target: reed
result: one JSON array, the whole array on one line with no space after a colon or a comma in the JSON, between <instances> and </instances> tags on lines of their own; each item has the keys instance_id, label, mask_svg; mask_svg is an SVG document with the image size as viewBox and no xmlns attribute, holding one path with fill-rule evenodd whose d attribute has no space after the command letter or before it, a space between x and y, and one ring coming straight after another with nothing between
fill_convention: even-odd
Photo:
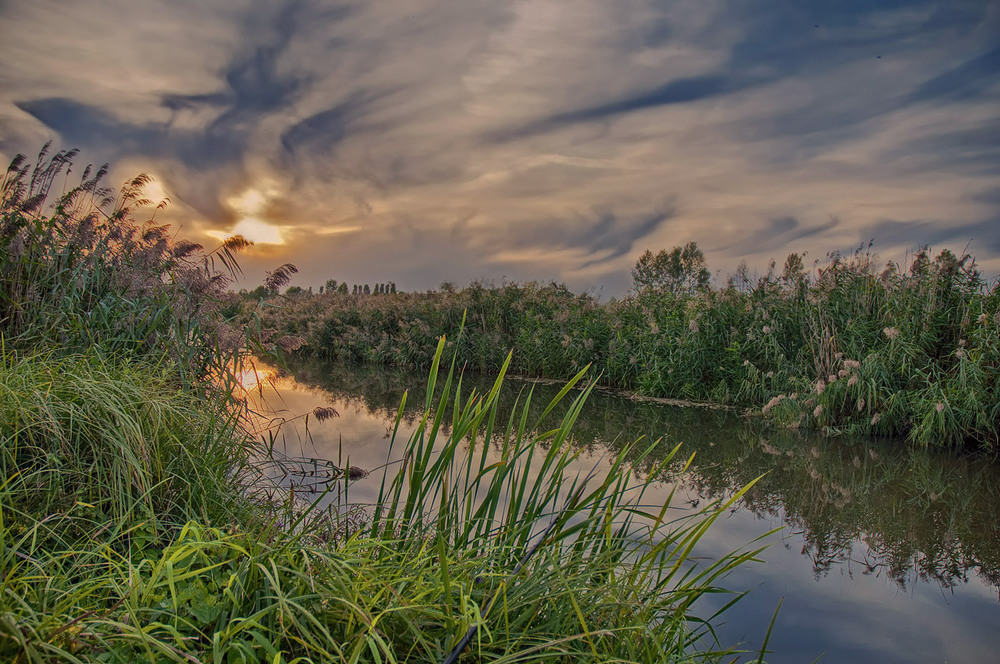
<instances>
[{"instance_id":1,"label":"reed","mask_svg":"<svg viewBox=\"0 0 1000 664\"><path fill-rule=\"evenodd\" d=\"M1000 437L1000 288L983 280L972 257L919 251L909 266L881 263L868 247L848 257L835 256L812 274L766 275L755 281L680 293L644 290L604 304L587 295L576 296L559 284L474 283L464 289L372 296L332 293L287 297L263 313L263 326L303 337L307 343L299 352L333 360L426 368L437 337L455 332L467 311L466 333L457 344L470 369L494 374L513 350L512 372L567 380L588 363L598 371L604 384L652 396L715 402L750 409L781 425L893 438L920 446L996 449Z\"/></svg>"},{"instance_id":2,"label":"reed","mask_svg":"<svg viewBox=\"0 0 1000 664\"><path fill-rule=\"evenodd\" d=\"M168 226L155 223L155 214L165 203L155 206L146 222L135 221L131 215L153 205L141 195L150 178L141 174L125 182L117 193L103 184L109 167L85 167L79 183L60 194L55 193L58 182L67 180L76 151L50 152L47 144L33 163L18 154L0 181L0 324L8 344L22 347L43 346L72 353L97 349L104 353L151 357L154 362L165 356L193 382L217 369L216 361L240 347L245 339L242 322L226 319L229 279L240 271L235 255L250 244L237 235L210 252L191 242L172 239Z\"/></svg>"}]
</instances>

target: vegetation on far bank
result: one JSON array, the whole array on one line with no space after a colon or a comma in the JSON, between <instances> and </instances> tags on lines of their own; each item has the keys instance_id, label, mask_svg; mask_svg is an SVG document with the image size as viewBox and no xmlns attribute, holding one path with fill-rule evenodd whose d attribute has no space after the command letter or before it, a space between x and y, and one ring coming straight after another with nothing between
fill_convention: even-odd
<instances>
[{"instance_id":1,"label":"vegetation on far bank","mask_svg":"<svg viewBox=\"0 0 1000 664\"><path fill-rule=\"evenodd\" d=\"M35 163L17 158L0 184L0 557L0 660L17 662L220 662L663 661L718 661L722 650L712 639L711 623L692 617L692 606L732 568L753 558L754 552L695 562L689 553L708 527L740 494L679 523L664 519L669 504L652 508L642 503L644 483L635 488L627 458L643 458L648 450L623 450L600 475L583 479L568 473L576 454L567 443L588 391L576 395L561 421L541 428L527 417L529 403L507 420L496 415L506 360L495 366L500 376L486 394L461 393L454 346L450 369L440 371L439 399L456 401L449 435L441 431L442 401L428 397L416 433L407 441L394 441L406 461L385 470L377 503L364 518L333 491L333 504L323 511L300 501L267 472L268 441L252 437L236 378L247 342L258 352L297 345L292 335L258 335L259 321L225 290L245 240L233 238L214 251L172 238L165 227L131 217L149 203L141 198L145 177L131 179L117 194L101 184L107 168L85 170L80 184L59 194L75 152L42 153ZM434 395L446 341L431 344L428 394ZM287 264L268 275L267 290L283 287L295 269ZM499 449L481 443L500 435Z\"/></svg>"},{"instance_id":2,"label":"vegetation on far bank","mask_svg":"<svg viewBox=\"0 0 1000 664\"><path fill-rule=\"evenodd\" d=\"M637 288L623 299L603 303L588 295L577 295L557 283L475 283L459 290L445 283L440 290L418 293L347 294L341 286L316 294L298 289L280 297L266 293L261 316L263 327L306 340L299 352L328 359L423 368L438 336L455 332L467 311L465 332L457 351L473 370L495 373L509 351L513 352L512 370L520 374L565 379L587 364L596 368L605 384L651 396L709 401L752 409L782 425L895 438L924 446L996 450L1000 441L1000 287L985 282L971 256L917 251L910 265L882 264L868 247L847 256L832 255L828 263L810 275L798 254L789 255L780 273L773 263L765 275L753 279L744 264L725 286L711 287L701 251L693 243L670 252L644 253L633 272Z\"/></svg>"}]
</instances>

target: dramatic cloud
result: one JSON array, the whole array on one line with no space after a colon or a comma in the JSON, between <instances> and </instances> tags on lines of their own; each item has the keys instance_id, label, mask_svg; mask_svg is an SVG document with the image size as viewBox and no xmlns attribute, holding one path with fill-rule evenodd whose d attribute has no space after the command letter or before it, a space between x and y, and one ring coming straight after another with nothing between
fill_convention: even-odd
<instances>
[{"instance_id":1,"label":"dramatic cloud","mask_svg":"<svg viewBox=\"0 0 1000 664\"><path fill-rule=\"evenodd\" d=\"M199 242L242 231L259 242L243 263L253 277L287 259L300 265L299 283L395 281L409 290L475 278L565 280L573 287L619 294L629 286L629 269L642 251L697 241L723 276L742 259L757 269L793 250L819 257L875 239L880 254L899 258L922 243L961 250L967 243L990 273L1000 271L1000 121L1000 8L996 3L906 0L863 3L733 3L720 0L541 0L452 2L443 0L236 0L227 3L17 0L0 5L0 157L37 150L49 137L95 161L111 161L119 180L140 170L153 174L172 203L165 218Z\"/></svg>"}]
</instances>

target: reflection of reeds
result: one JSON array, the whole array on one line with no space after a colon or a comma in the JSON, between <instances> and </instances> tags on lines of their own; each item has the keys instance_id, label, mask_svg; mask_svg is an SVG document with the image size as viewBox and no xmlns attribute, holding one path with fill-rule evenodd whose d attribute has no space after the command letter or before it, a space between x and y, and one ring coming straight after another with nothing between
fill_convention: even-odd
<instances>
[{"instance_id":1,"label":"reflection of reeds","mask_svg":"<svg viewBox=\"0 0 1000 664\"><path fill-rule=\"evenodd\" d=\"M991 586L1000 587L1000 535L994 513L1000 483L996 466L981 461L918 450L874 449L818 437L807 451L800 433L771 429L766 445L762 444L754 427L735 429L734 443L699 451L689 475L706 498L725 496L766 470L767 474L746 495L744 502L754 513L782 518L801 533L807 544L802 552L810 557L818 574L840 565L849 566L852 553L860 542L867 551L869 564L905 588L918 579L952 587L974 573ZM703 445L698 438L689 438L696 451Z\"/></svg>"},{"instance_id":2,"label":"reflection of reeds","mask_svg":"<svg viewBox=\"0 0 1000 664\"><path fill-rule=\"evenodd\" d=\"M629 458L645 477L655 467L659 457L679 442L697 454L684 480L698 486L706 498L724 498L759 475L766 474L744 498L750 509L769 518L787 515L809 544L808 553L819 571L848 564L852 549L864 535L869 557L883 575L898 572L897 582L907 586L919 577L949 586L967 574L976 573L988 584L1000 586L1000 534L992 514L1000 482L995 465L932 451L894 449L883 444L863 446L855 438L822 438L818 433L772 428L722 412L685 408L666 408L657 404L630 400L605 391L596 391L574 425L574 445L587 453L600 454L606 449L619 450L625 442L643 435L650 439L663 436L662 445L644 459ZM343 366L299 357L290 366L299 382L328 392L327 399L353 404L392 426L405 385L415 385L418 374L369 366ZM410 399L402 417L409 428L418 424L426 394L418 387L409 390ZM528 421L535 421L559 387L533 383L534 396ZM508 381L497 399L500 419L506 419L515 409L519 382ZM463 384L487 393L492 383L486 376L474 375L463 378ZM662 469L661 479L678 479L669 467ZM441 422L450 423L453 410L448 406ZM556 423L566 412L558 406L554 412ZM848 359L844 364L851 372L860 368ZM494 432L494 445L499 444L502 434Z\"/></svg>"}]
</instances>

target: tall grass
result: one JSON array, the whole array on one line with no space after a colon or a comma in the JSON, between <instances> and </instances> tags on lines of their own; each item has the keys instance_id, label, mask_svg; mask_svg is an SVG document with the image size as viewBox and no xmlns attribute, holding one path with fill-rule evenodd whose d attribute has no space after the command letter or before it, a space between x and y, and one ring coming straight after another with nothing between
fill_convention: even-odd
<instances>
[{"instance_id":1,"label":"tall grass","mask_svg":"<svg viewBox=\"0 0 1000 664\"><path fill-rule=\"evenodd\" d=\"M20 154L11 163L0 182L0 324L9 343L25 347L40 345L75 352L86 350L151 357L155 361L164 355L193 381L207 374L215 360L234 351L244 340L243 330L224 318L229 278L239 271L235 255L250 244L237 235L210 252L191 242L173 239L168 226L155 223L155 213L162 207L142 197L149 176L139 175L125 182L117 192L103 184L109 167L85 168L78 184L65 189L76 150L51 153L47 144L33 163ZM144 209L150 212L149 220L139 223L130 216Z\"/></svg>"},{"instance_id":2,"label":"tall grass","mask_svg":"<svg viewBox=\"0 0 1000 664\"><path fill-rule=\"evenodd\" d=\"M249 504L247 474L240 471L248 443L237 432L189 411L191 395L166 393L160 380L125 367L94 367L91 361L35 357L8 364L0 380L7 394L0 440L7 480L2 487L2 592L0 596L0 653L15 661L442 661L451 652L470 661L651 661L665 657L681 661L714 661L720 654L709 623L690 618L691 608L703 594L720 592L719 579L757 553L747 552L696 564L691 550L712 523L741 493L679 524L667 519L669 504L646 505L642 498L652 479L633 484L625 448L597 475L570 471L576 454L569 444L573 423L586 401L587 389L575 397L561 423L549 430L527 420L528 402L505 421L498 421L497 397L504 383L502 374L488 394L463 396L452 364L439 401L428 399L418 428L403 448L404 463L385 472L378 503L364 529L345 529L335 516L348 514L350 504L340 503L326 519L306 510ZM440 438L444 400L456 402L449 436ZM494 429L504 434L498 451L486 445ZM435 394L436 371L431 372L428 394ZM570 394L568 385L545 410Z\"/></svg>"},{"instance_id":3,"label":"tall grass","mask_svg":"<svg viewBox=\"0 0 1000 664\"><path fill-rule=\"evenodd\" d=\"M233 501L231 488L246 464L248 451L235 449L225 441L236 433L236 415L221 406L210 410L184 396L165 369L100 360L96 355L59 357L49 354L16 356L6 353L0 360L0 418L3 422L4 440L0 458L7 479L5 507L17 512L65 513L81 505L112 520L131 518L175 520L193 513L216 513Z\"/></svg>"},{"instance_id":4,"label":"tall grass","mask_svg":"<svg viewBox=\"0 0 1000 664\"><path fill-rule=\"evenodd\" d=\"M1000 432L1000 289L983 281L972 257L918 252L909 266L881 264L868 248L848 257L835 256L812 276L795 271L778 277L772 271L758 280L688 295L643 291L605 304L555 285L505 283L494 287L476 283L462 290L373 296L333 294L290 296L265 312L264 326L302 336L308 343L299 351L330 359L424 368L437 336L455 331L466 310L469 319L460 350L473 370L496 372L510 349L514 351L513 372L566 380L588 363L599 370L606 384L652 396L716 402L752 409L784 425L896 438L921 446L997 448Z\"/></svg>"}]
</instances>

